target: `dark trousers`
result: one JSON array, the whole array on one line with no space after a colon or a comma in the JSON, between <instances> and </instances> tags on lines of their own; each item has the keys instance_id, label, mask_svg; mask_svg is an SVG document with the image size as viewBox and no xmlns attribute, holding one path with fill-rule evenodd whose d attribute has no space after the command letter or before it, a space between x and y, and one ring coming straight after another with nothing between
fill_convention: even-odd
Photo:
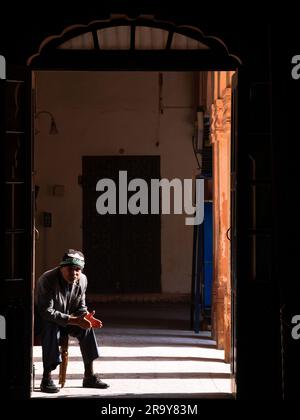
<instances>
[{"instance_id":1,"label":"dark trousers","mask_svg":"<svg viewBox=\"0 0 300 420\"><path fill-rule=\"evenodd\" d=\"M83 360L84 363L87 364L98 358L99 354L95 334L92 328L85 330L76 326L70 326L62 327L52 322L44 321L42 326L41 337L43 363L44 371L51 371L56 369L57 365L61 363L61 357L59 349L60 339L62 335L70 335L78 339Z\"/></svg>"}]
</instances>

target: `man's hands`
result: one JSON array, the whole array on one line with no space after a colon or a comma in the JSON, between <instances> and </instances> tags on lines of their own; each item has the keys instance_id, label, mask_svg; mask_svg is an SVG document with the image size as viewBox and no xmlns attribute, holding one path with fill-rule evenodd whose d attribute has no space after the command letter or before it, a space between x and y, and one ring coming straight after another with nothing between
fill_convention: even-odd
<instances>
[{"instance_id":1,"label":"man's hands","mask_svg":"<svg viewBox=\"0 0 300 420\"><path fill-rule=\"evenodd\" d=\"M87 329L91 328L92 326L91 322L87 319L84 317L88 314L84 313L82 315L78 316L70 315L69 317L68 324L79 326L81 328L86 330Z\"/></svg>"},{"instance_id":2,"label":"man's hands","mask_svg":"<svg viewBox=\"0 0 300 420\"><path fill-rule=\"evenodd\" d=\"M83 329L96 328L102 328L103 325L101 321L95 318L94 319L95 310L91 312L85 313L79 316L70 315L69 317L68 324L78 326Z\"/></svg>"},{"instance_id":3,"label":"man's hands","mask_svg":"<svg viewBox=\"0 0 300 420\"><path fill-rule=\"evenodd\" d=\"M92 327L95 328L102 328L103 325L101 321L95 318L94 317L95 311L93 311L91 312L86 314L85 317L86 320L90 321Z\"/></svg>"}]
</instances>

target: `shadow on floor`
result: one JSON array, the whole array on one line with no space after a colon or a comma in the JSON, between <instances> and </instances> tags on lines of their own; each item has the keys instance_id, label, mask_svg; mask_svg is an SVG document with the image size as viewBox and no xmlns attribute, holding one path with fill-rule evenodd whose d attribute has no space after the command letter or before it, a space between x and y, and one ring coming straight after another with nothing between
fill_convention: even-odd
<instances>
[{"instance_id":1,"label":"shadow on floor","mask_svg":"<svg viewBox=\"0 0 300 420\"><path fill-rule=\"evenodd\" d=\"M191 325L190 320L190 305L187 303L125 303L96 303L91 302L88 309L97 311L95 316L102 320L104 325L107 327L143 327L163 329L189 330Z\"/></svg>"}]
</instances>

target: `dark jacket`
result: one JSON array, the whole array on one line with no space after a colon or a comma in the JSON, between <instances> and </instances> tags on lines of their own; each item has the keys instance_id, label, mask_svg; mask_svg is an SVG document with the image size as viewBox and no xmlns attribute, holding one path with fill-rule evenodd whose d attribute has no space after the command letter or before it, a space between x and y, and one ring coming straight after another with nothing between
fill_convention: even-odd
<instances>
[{"instance_id":1,"label":"dark jacket","mask_svg":"<svg viewBox=\"0 0 300 420\"><path fill-rule=\"evenodd\" d=\"M69 292L68 289L69 285L63 278L59 266L53 269L46 272L39 278L37 286L37 308L41 317L45 320L54 322L62 326L66 326L69 319L69 314L79 315L81 313L87 312L87 308L85 300L85 296L87 285L87 278L82 272L78 282L73 283Z\"/></svg>"}]
</instances>

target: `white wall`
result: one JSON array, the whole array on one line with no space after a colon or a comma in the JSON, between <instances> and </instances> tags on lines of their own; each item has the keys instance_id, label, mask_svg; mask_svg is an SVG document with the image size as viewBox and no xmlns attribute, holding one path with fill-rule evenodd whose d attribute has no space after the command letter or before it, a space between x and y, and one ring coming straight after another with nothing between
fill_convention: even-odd
<instances>
[{"instance_id":1,"label":"white wall","mask_svg":"<svg viewBox=\"0 0 300 420\"><path fill-rule=\"evenodd\" d=\"M50 117L42 113L35 121L35 129L40 131L35 137L35 180L40 189L37 201L36 225L40 234L36 246L36 273L37 277L45 270L57 265L64 250L69 247L82 248L81 216L82 212L82 191L78 183L78 177L82 171L82 163L81 159L83 155L118 155L123 148L125 155L161 155L161 176L167 178L192 178L196 172L196 162L192 148L192 142L194 111L194 73L181 73L173 72L163 73L162 103L164 104L163 115L159 111L159 76L157 72L36 72L36 111L45 110L54 113L59 135L49 135ZM163 215L161 235L162 255L162 292L190 293L192 262L192 227L185 225L185 214L181 215ZM52 228L44 228L41 224L41 214L45 211L52 213ZM63 196L53 196L52 191L54 185L64 185L65 192Z\"/></svg>"}]
</instances>

